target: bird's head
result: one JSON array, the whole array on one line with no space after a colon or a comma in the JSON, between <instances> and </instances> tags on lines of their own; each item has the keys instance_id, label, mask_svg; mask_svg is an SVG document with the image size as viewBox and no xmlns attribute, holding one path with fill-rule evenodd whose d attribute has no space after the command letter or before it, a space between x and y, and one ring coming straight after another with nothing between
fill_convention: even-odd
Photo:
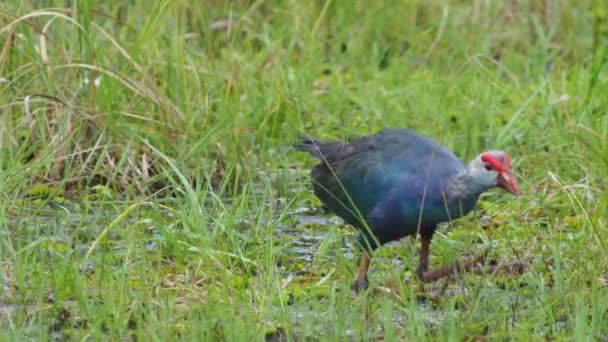
<instances>
[{"instance_id":1,"label":"bird's head","mask_svg":"<svg viewBox=\"0 0 608 342\"><path fill-rule=\"evenodd\" d=\"M519 196L519 190L515 179L512 174L511 169L510 160L507 154L502 151L485 151L473 160L469 166L469 174L474 182L486 188L498 187L507 191L516 196Z\"/></svg>"}]
</instances>

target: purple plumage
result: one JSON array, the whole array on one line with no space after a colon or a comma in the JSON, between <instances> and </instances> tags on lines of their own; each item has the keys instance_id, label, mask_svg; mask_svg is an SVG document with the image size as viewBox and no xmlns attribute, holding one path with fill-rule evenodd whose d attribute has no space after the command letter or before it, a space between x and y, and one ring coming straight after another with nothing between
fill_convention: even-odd
<instances>
[{"instance_id":1,"label":"purple plumage","mask_svg":"<svg viewBox=\"0 0 608 342\"><path fill-rule=\"evenodd\" d=\"M357 277L353 286L357 291L367 286L367 267L370 253L382 244L418 233L424 241L430 241L438 224L466 215L473 209L481 193L496 185L518 195L517 185L511 175L509 157L503 151L492 151L483 153L466 167L455 155L428 137L421 136L408 129L385 129L375 134L359 138L350 142L327 142L305 137L294 148L308 152L321 162L311 171L314 193L331 211L361 231L361 245L365 249ZM422 280L428 263L422 260L417 273Z\"/></svg>"}]
</instances>

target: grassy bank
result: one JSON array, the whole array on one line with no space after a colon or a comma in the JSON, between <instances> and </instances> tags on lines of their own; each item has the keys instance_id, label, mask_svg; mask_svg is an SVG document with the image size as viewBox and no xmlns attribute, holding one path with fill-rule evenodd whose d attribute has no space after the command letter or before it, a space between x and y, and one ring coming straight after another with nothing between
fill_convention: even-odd
<instances>
[{"instance_id":1,"label":"grassy bank","mask_svg":"<svg viewBox=\"0 0 608 342\"><path fill-rule=\"evenodd\" d=\"M379 1L273 1L144 1L112 2L12 1L0 3L0 280L0 334L3 340L110 338L234 340L247 339L437 339L441 340L527 338L531 336L562 340L608 340L608 263L606 174L608 166L608 7L599 1ZM516 201L495 192L484 197L477 212L444 228L433 242L431 263L435 265L490 248L494 262L526 260L530 268L522 274L466 275L450 284L444 294L434 286L421 287L413 276L418 246L410 240L381 249L371 267L371 291L355 298L348 289L355 267L352 231L323 211L311 193L306 174L313 161L290 148L300 134L342 139L372 132L384 127L409 127L439 140L466 161L487 147L508 150L523 193Z\"/></svg>"}]
</instances>

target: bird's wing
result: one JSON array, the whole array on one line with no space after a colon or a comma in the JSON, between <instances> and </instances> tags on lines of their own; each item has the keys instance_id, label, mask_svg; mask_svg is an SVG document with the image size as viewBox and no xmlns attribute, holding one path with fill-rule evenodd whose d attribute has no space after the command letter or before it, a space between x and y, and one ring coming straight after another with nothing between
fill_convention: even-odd
<instances>
[{"instance_id":1,"label":"bird's wing","mask_svg":"<svg viewBox=\"0 0 608 342\"><path fill-rule=\"evenodd\" d=\"M460 167L461 163L454 155L429 138L422 137L406 129L386 129L376 134L357 139L349 143L325 143L319 146L323 163L312 172L315 184L315 192L327 206L352 224L366 214L385 198L389 191L404 184L409 187L402 191L409 191L414 195L422 191L429 191L427 184L436 185L433 181ZM352 216L356 209L362 215Z\"/></svg>"}]
</instances>

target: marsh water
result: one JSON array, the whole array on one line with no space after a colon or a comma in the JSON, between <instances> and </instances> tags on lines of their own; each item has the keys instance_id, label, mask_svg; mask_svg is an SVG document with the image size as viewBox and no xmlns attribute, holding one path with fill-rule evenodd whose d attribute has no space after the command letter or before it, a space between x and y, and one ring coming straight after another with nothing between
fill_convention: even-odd
<instances>
[{"instance_id":1,"label":"marsh water","mask_svg":"<svg viewBox=\"0 0 608 342\"><path fill-rule=\"evenodd\" d=\"M7 216L6 230L1 233L13 241L13 245L19 248L37 248L50 254L85 256L102 232L107 231L107 241L112 242L103 247L119 254L128 247L130 230L139 228L143 245L148 253L157 253L164 240L162 229L172 225L176 219L172 210L142 210L131 214L115 224L126 206L119 207L105 203L96 207L87 202L87 206L51 203L40 207L26 208ZM281 256L276 258L282 263L276 267L283 272L284 284L295 282L301 287L298 292L320 292L311 288L330 272L335 272L330 265L338 258L344 258L355 267L358 257L355 243L357 235L353 229L344 225L342 220L322 210L305 207L297 207L288 211L289 220L273 224L272 237L285 247L281 249ZM2 278L2 283L6 289L0 299L0 317L5 318L21 310L30 311L41 309L32 304L22 305L11 299L17 290L8 288L9 279ZM255 220L244 217L236 220L240 234L247 238L257 229L261 229L259 219ZM289 309L294 322L304 315L315 315L310 305L297 303L297 299L290 299ZM435 310L421 301L418 308L430 325L441 320L444 314ZM401 257L379 257L373 259L387 268L405 267ZM407 324L404 312L394 312L392 324L399 325ZM87 261L80 265L80 272L85 273L95 269L94 261ZM340 279L350 283L350 273L340 275ZM324 257L323 262L313 265L320 254ZM12 269L10 261L4 260L5 266ZM321 326L319 331L306 334L324 334ZM324 296L323 291L330 290L326 288L317 295ZM416 258L407 254L404 258Z\"/></svg>"}]
</instances>

